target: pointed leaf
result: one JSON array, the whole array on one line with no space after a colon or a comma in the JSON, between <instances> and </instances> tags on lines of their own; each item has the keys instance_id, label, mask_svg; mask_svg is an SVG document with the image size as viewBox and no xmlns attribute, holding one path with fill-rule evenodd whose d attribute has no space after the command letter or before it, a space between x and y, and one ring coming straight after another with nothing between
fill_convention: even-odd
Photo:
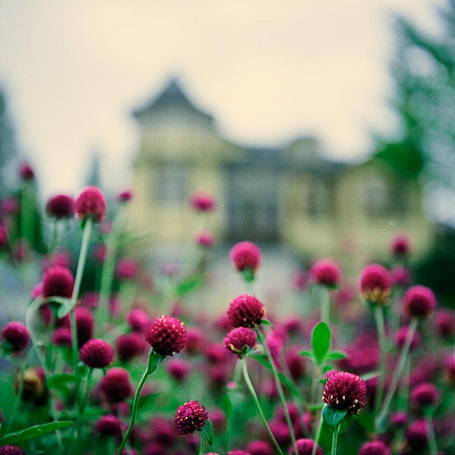
<instances>
[{"instance_id":1,"label":"pointed leaf","mask_svg":"<svg viewBox=\"0 0 455 455\"><path fill-rule=\"evenodd\" d=\"M334 361L341 360L347 358L347 356L345 353L338 351L331 351L333 352L329 352L326 357L326 361Z\"/></svg>"},{"instance_id":2,"label":"pointed leaf","mask_svg":"<svg viewBox=\"0 0 455 455\"><path fill-rule=\"evenodd\" d=\"M299 356L302 356L308 358L313 359L313 353L311 351L307 350L301 350L303 351L299 352Z\"/></svg>"},{"instance_id":3,"label":"pointed leaf","mask_svg":"<svg viewBox=\"0 0 455 455\"><path fill-rule=\"evenodd\" d=\"M0 438L0 445L7 445L16 444L20 442L44 435L45 434L53 432L57 430L63 429L75 423L71 421L57 421L40 425L36 425L16 432L8 434Z\"/></svg>"},{"instance_id":4,"label":"pointed leaf","mask_svg":"<svg viewBox=\"0 0 455 455\"><path fill-rule=\"evenodd\" d=\"M164 358L163 355L156 353L153 349L150 351L147 369L147 373L149 374L153 373Z\"/></svg>"},{"instance_id":5,"label":"pointed leaf","mask_svg":"<svg viewBox=\"0 0 455 455\"><path fill-rule=\"evenodd\" d=\"M206 439L209 445L212 446L213 444L213 437L214 433L213 431L213 427L210 421L211 420L207 420L204 426L201 430L202 433Z\"/></svg>"},{"instance_id":6,"label":"pointed leaf","mask_svg":"<svg viewBox=\"0 0 455 455\"><path fill-rule=\"evenodd\" d=\"M337 409L329 405L328 405L326 406L325 406L322 413L324 421L330 426L338 426L347 414L347 410L343 410Z\"/></svg>"},{"instance_id":7,"label":"pointed leaf","mask_svg":"<svg viewBox=\"0 0 455 455\"><path fill-rule=\"evenodd\" d=\"M200 274L199 275L193 276L179 283L176 288L176 293L178 297L182 297L191 292L202 286L204 282L204 275Z\"/></svg>"},{"instance_id":8,"label":"pointed leaf","mask_svg":"<svg viewBox=\"0 0 455 455\"><path fill-rule=\"evenodd\" d=\"M48 388L53 389L65 389L67 385L75 382L75 376L71 374L60 374L52 376L51 377L47 379L47 384Z\"/></svg>"},{"instance_id":9,"label":"pointed leaf","mask_svg":"<svg viewBox=\"0 0 455 455\"><path fill-rule=\"evenodd\" d=\"M323 363L326 356L330 349L331 341L331 331L329 326L325 322L321 322L313 329L311 342L316 363L320 366Z\"/></svg>"},{"instance_id":10,"label":"pointed leaf","mask_svg":"<svg viewBox=\"0 0 455 455\"><path fill-rule=\"evenodd\" d=\"M273 329L272 330L274 329L274 325L269 321L265 319L263 319L262 321L261 319L261 324L269 326Z\"/></svg>"}]
</instances>

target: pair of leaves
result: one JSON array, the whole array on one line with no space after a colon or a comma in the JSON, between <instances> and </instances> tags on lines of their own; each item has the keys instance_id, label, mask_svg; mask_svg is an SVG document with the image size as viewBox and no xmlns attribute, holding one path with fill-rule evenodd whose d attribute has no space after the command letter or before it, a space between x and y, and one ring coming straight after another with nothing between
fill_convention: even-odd
<instances>
[{"instance_id":1,"label":"pair of leaves","mask_svg":"<svg viewBox=\"0 0 455 455\"><path fill-rule=\"evenodd\" d=\"M323 408L322 415L325 423L330 426L333 427L337 427L346 416L347 414L347 410L337 409L329 405L327 405Z\"/></svg>"},{"instance_id":2,"label":"pair of leaves","mask_svg":"<svg viewBox=\"0 0 455 455\"><path fill-rule=\"evenodd\" d=\"M71 421L57 421L40 425L36 425L4 436L0 439L0 445L11 445L15 444L56 431L57 430L65 428L75 423Z\"/></svg>"},{"instance_id":3,"label":"pair of leaves","mask_svg":"<svg viewBox=\"0 0 455 455\"><path fill-rule=\"evenodd\" d=\"M212 423L209 421L211 420L207 420L204 426L203 428L202 426L201 432L207 441L210 446L214 445L213 444L214 433Z\"/></svg>"},{"instance_id":4,"label":"pair of leaves","mask_svg":"<svg viewBox=\"0 0 455 455\"><path fill-rule=\"evenodd\" d=\"M47 299L47 302L51 307L52 308L56 309L57 314L57 318L61 319L62 318L66 316L70 312L73 307L71 299L57 296L52 296Z\"/></svg>"}]
</instances>

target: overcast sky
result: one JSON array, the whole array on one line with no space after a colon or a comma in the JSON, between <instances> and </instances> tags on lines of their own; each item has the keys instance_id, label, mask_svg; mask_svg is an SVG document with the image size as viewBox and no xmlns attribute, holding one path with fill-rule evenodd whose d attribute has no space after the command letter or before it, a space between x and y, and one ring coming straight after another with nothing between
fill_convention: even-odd
<instances>
[{"instance_id":1,"label":"overcast sky","mask_svg":"<svg viewBox=\"0 0 455 455\"><path fill-rule=\"evenodd\" d=\"M115 191L131 183L130 164L137 150L138 130L129 113L156 93L171 75L178 75L192 100L216 117L221 134L234 141L251 144L280 144L302 134L317 134L331 155L347 159L364 156L371 148L371 130L392 135L396 132L396 119L386 103L393 90L388 68L395 41L390 19L392 12L400 12L429 30L437 29L431 5L444 3L436 0L393 0L223 1L38 1L0 0L0 84L6 90L21 149L29 156L39 175L44 196L57 191L77 192L88 171L91 151L98 150L102 156L104 182Z\"/></svg>"}]
</instances>

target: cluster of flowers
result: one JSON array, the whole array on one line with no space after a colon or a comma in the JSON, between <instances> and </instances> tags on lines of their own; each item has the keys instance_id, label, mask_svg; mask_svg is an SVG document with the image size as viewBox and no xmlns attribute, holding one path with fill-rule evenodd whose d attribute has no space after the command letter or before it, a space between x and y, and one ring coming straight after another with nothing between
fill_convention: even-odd
<instances>
[{"instance_id":1,"label":"cluster of flowers","mask_svg":"<svg viewBox=\"0 0 455 455\"><path fill-rule=\"evenodd\" d=\"M360 272L357 285L343 283L342 268L333 259L323 259L293 276L295 315L282 315L276 301L266 307L252 291L263 260L260 248L249 240L232 246L229 259L239 276L239 294L218 316L211 316L197 305L198 300L209 298L204 287L210 274L207 258L216 238L211 231L201 231L194 239L200 254L182 274L168 264L150 281L150 272L137 260L125 254L123 236L125 212L134 195L129 191L120 192L112 222L106 224L107 202L101 189L87 186L76 198L59 194L47 200L45 211L55 228L47 255L30 257L42 270L40 283L30 287L31 299L23 321L5 322L1 329L1 406L0 455L57 451L61 453L164 454L296 455L351 454L370 455L454 453L455 420L452 415L455 380L455 357L452 351L455 334L455 313L448 309L436 309L436 297L429 288L413 284L407 264L411 252L409 240L401 235L392 241L392 267L370 263ZM12 263L20 276L20 270L9 233L13 228L9 200L1 203L0 242L4 267ZM79 218L83 233L76 268L63 248L59 226ZM215 208L215 200L203 192L194 196L189 204L204 222ZM95 288L83 288L84 268L92 262L99 273ZM23 165L19 171L25 187L36 178L31 166Z\"/></svg>"}]
</instances>

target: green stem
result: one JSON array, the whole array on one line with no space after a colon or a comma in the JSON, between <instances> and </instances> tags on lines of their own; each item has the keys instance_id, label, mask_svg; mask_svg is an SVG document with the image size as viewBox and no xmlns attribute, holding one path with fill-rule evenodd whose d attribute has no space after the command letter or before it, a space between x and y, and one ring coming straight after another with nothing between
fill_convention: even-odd
<instances>
[{"instance_id":1,"label":"green stem","mask_svg":"<svg viewBox=\"0 0 455 455\"><path fill-rule=\"evenodd\" d=\"M283 389L274 360L268 348L267 344L259 327L256 330L259 339L265 351L272 368L272 371L279 395L289 430L293 447L296 454L299 452L296 445L296 440L294 431L291 419L289 413Z\"/></svg>"},{"instance_id":2,"label":"green stem","mask_svg":"<svg viewBox=\"0 0 455 455\"><path fill-rule=\"evenodd\" d=\"M337 451L338 435L339 437L340 428L340 424L338 424L335 428L333 432L332 439L331 455L336 455Z\"/></svg>"},{"instance_id":3,"label":"green stem","mask_svg":"<svg viewBox=\"0 0 455 455\"><path fill-rule=\"evenodd\" d=\"M118 455L122 455L123 451L130 436L132 430L135 423L138 405L139 401L140 393L149 375L153 373L161 362L164 357L162 357L157 361L155 361L155 352L151 349L149 356L149 358L146 370L145 370L136 390L133 402L130 421L128 428L125 434L118 452ZM152 361L154 362L152 365Z\"/></svg>"},{"instance_id":4,"label":"green stem","mask_svg":"<svg viewBox=\"0 0 455 455\"><path fill-rule=\"evenodd\" d=\"M247 358L243 357L241 361L242 363L242 370L245 381L249 390L251 394L258 411L261 419L269 436L273 443L277 451L280 455L284 455L274 436L270 429L264 414L261 407L260 403L255 390L248 373L247 366Z\"/></svg>"},{"instance_id":5,"label":"green stem","mask_svg":"<svg viewBox=\"0 0 455 455\"><path fill-rule=\"evenodd\" d=\"M320 301L321 307L321 321L326 323L327 324L331 323L330 322L330 295L328 289L323 286L319 286Z\"/></svg>"},{"instance_id":6,"label":"green stem","mask_svg":"<svg viewBox=\"0 0 455 455\"><path fill-rule=\"evenodd\" d=\"M93 370L94 369L90 368L88 373L85 390L83 394L80 406L77 422L78 444L78 451L80 454L81 448L81 433L83 421L83 416L88 396Z\"/></svg>"},{"instance_id":7,"label":"green stem","mask_svg":"<svg viewBox=\"0 0 455 455\"><path fill-rule=\"evenodd\" d=\"M432 415L431 414L426 416L426 418L428 429L428 436L430 452L431 455L436 455L439 453L438 450L437 443L434 430L434 427Z\"/></svg>"},{"instance_id":8,"label":"green stem","mask_svg":"<svg viewBox=\"0 0 455 455\"><path fill-rule=\"evenodd\" d=\"M49 253L47 254L51 254L56 248L58 241L58 230L59 222L56 218L55 220L54 218L53 223L52 235L49 247Z\"/></svg>"},{"instance_id":9,"label":"green stem","mask_svg":"<svg viewBox=\"0 0 455 455\"><path fill-rule=\"evenodd\" d=\"M201 431L201 440L199 452L199 455L203 455L204 453L204 441L205 439L203 434Z\"/></svg>"},{"instance_id":10,"label":"green stem","mask_svg":"<svg viewBox=\"0 0 455 455\"><path fill-rule=\"evenodd\" d=\"M50 375L49 374L44 356L40 349L41 344L38 338L35 330L33 326L33 320L35 313L39 308L43 302L40 298L36 298L38 299L33 300L26 311L25 318L26 325L29 331L31 340L34 348L37 354L42 367L45 372L46 376Z\"/></svg>"},{"instance_id":11,"label":"green stem","mask_svg":"<svg viewBox=\"0 0 455 455\"><path fill-rule=\"evenodd\" d=\"M384 404L380 413L378 417L378 427L381 431L381 427L387 415L393 398L403 371L413 338L419 321L415 318L413 318L409 327L409 330L406 341L401 351L399 360L397 368L395 370L391 385L389 390L384 401Z\"/></svg>"},{"instance_id":12,"label":"green stem","mask_svg":"<svg viewBox=\"0 0 455 455\"><path fill-rule=\"evenodd\" d=\"M11 415L8 422L6 429L6 433L8 433L12 426L19 408L20 403L23 390L24 382L24 373L28 365L29 361L34 349L33 345L29 350L25 358L19 373L19 385L17 394L14 403Z\"/></svg>"},{"instance_id":13,"label":"green stem","mask_svg":"<svg viewBox=\"0 0 455 455\"><path fill-rule=\"evenodd\" d=\"M312 455L315 455L319 442L319 441L322 431L323 422L322 411L321 412L319 417L319 421L316 435L314 439L315 443L312 451Z\"/></svg>"},{"instance_id":14,"label":"green stem","mask_svg":"<svg viewBox=\"0 0 455 455\"><path fill-rule=\"evenodd\" d=\"M383 394L385 378L386 347L384 317L383 306L375 306L374 310L374 314L377 331L378 339L380 350L379 373L379 380L377 393L375 399L374 413L375 419L375 430L378 434L379 423L378 416Z\"/></svg>"}]
</instances>

